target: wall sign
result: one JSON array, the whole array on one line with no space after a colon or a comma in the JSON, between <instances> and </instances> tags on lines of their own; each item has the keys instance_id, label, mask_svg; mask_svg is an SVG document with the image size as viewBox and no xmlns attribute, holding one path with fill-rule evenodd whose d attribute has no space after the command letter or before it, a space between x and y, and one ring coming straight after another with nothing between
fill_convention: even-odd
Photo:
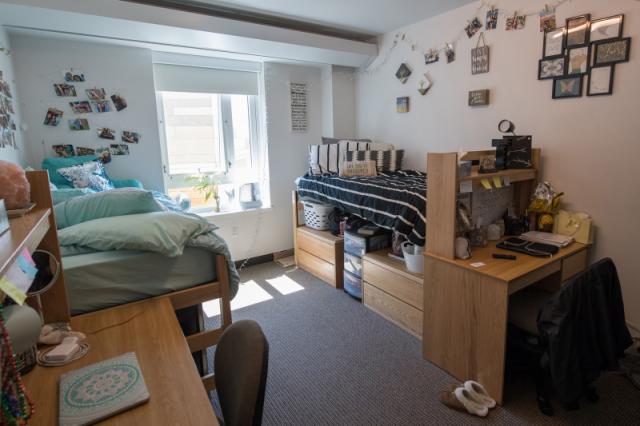
<instances>
[{"instance_id":1,"label":"wall sign","mask_svg":"<svg viewBox=\"0 0 640 426\"><path fill-rule=\"evenodd\" d=\"M290 83L291 113L291 131L294 133L304 133L308 131L308 116L307 107L308 103L307 92L307 83Z\"/></svg>"},{"instance_id":2,"label":"wall sign","mask_svg":"<svg viewBox=\"0 0 640 426\"><path fill-rule=\"evenodd\" d=\"M479 90L469 91L468 98L468 105L473 107L476 106L482 106L489 105L489 96L490 92L489 89Z\"/></svg>"}]
</instances>

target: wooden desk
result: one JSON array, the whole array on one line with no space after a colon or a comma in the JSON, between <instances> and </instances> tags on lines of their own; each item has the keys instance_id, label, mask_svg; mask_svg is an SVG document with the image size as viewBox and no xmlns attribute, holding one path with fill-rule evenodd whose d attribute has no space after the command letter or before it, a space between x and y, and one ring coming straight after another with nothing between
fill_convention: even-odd
<instances>
[{"instance_id":1,"label":"wooden desk","mask_svg":"<svg viewBox=\"0 0 640 426\"><path fill-rule=\"evenodd\" d=\"M491 396L502 404L509 295L535 283L539 283L552 291L559 289L561 284L587 267L587 245L574 243L551 258L539 258L495 248L495 243L490 243L486 248L474 248L472 258L467 260L450 259L425 252L423 348L424 357L439 366L460 380L474 379L483 384ZM503 260L491 258L492 253L516 254L517 260ZM482 261L486 265L475 268L470 264Z\"/></svg>"},{"instance_id":2,"label":"wooden desk","mask_svg":"<svg viewBox=\"0 0 640 426\"><path fill-rule=\"evenodd\" d=\"M173 424L218 425L212 406L192 358L189 348L175 315L171 302L167 297L129 304L110 309L73 317L71 323L73 329L86 333L91 347L89 353L83 358L63 367L38 367L23 377L28 393L35 405L36 412L29 425L57 425L58 418L59 378L61 374L73 370L132 351L137 355L150 396L149 402L106 420L99 424L112 425L150 425Z\"/></svg>"}]
</instances>

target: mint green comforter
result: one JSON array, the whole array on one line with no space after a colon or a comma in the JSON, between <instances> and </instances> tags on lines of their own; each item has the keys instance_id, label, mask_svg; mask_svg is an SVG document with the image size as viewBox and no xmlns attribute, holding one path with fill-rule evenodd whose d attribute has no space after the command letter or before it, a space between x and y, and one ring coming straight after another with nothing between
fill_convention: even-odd
<instances>
[{"instance_id":1,"label":"mint green comforter","mask_svg":"<svg viewBox=\"0 0 640 426\"><path fill-rule=\"evenodd\" d=\"M226 258L230 279L231 294L233 298L238 291L239 277L225 241L215 233L216 227L200 217L192 214L168 211L155 212L103 218L83 222L57 231L63 256L94 251L131 250L156 252L168 257L176 257L182 255L185 247L194 247L204 249L212 253L222 255Z\"/></svg>"}]
</instances>

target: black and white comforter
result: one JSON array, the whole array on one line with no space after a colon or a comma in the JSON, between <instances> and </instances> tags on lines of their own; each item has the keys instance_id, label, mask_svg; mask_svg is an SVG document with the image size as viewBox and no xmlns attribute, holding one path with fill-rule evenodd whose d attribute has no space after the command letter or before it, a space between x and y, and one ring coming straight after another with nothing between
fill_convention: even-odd
<instances>
[{"instance_id":1,"label":"black and white comforter","mask_svg":"<svg viewBox=\"0 0 640 426\"><path fill-rule=\"evenodd\" d=\"M375 177L340 177L336 175L315 176L307 174L299 179L297 184L299 196L311 198L334 205L345 211L361 217L381 227L399 232L410 241L423 247L425 243L426 221L426 174L421 172L405 170L396 172L384 172Z\"/></svg>"}]
</instances>

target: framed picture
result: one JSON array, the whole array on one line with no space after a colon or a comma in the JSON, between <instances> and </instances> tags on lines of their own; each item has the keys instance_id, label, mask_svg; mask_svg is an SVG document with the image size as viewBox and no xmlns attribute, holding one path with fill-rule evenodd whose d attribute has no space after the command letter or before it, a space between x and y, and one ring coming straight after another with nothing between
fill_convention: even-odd
<instances>
[{"instance_id":1,"label":"framed picture","mask_svg":"<svg viewBox=\"0 0 640 426\"><path fill-rule=\"evenodd\" d=\"M590 15L587 14L566 19L566 30L567 34L566 39L566 48L581 46L585 45L589 43L590 19Z\"/></svg>"},{"instance_id":2,"label":"framed picture","mask_svg":"<svg viewBox=\"0 0 640 426\"><path fill-rule=\"evenodd\" d=\"M622 39L601 41L594 43L593 47L595 51L593 65L596 66L614 64L629 61L630 46L631 38L624 38Z\"/></svg>"},{"instance_id":3,"label":"framed picture","mask_svg":"<svg viewBox=\"0 0 640 426\"><path fill-rule=\"evenodd\" d=\"M566 28L562 27L545 31L543 45L543 58L548 58L559 57L564 55L565 44L565 40Z\"/></svg>"},{"instance_id":4,"label":"framed picture","mask_svg":"<svg viewBox=\"0 0 640 426\"><path fill-rule=\"evenodd\" d=\"M562 57L546 59L541 59L539 62L538 79L541 80L564 76L565 72L565 65L566 59L563 55Z\"/></svg>"},{"instance_id":5,"label":"framed picture","mask_svg":"<svg viewBox=\"0 0 640 426\"><path fill-rule=\"evenodd\" d=\"M405 113L409 112L410 98L408 97L398 97L396 101L396 111L399 113Z\"/></svg>"},{"instance_id":6,"label":"framed picture","mask_svg":"<svg viewBox=\"0 0 640 426\"><path fill-rule=\"evenodd\" d=\"M590 46L583 46L579 47L569 48L568 50L566 62L566 74L569 75L586 74L589 69Z\"/></svg>"},{"instance_id":7,"label":"framed picture","mask_svg":"<svg viewBox=\"0 0 640 426\"><path fill-rule=\"evenodd\" d=\"M408 66L407 64L403 63L402 63L396 72L395 76L402 84L406 83L412 72L412 71Z\"/></svg>"},{"instance_id":8,"label":"framed picture","mask_svg":"<svg viewBox=\"0 0 640 426\"><path fill-rule=\"evenodd\" d=\"M582 74L577 76L569 76L559 77L554 79L552 99L556 99L582 97L582 84L583 78Z\"/></svg>"},{"instance_id":9,"label":"framed picture","mask_svg":"<svg viewBox=\"0 0 640 426\"><path fill-rule=\"evenodd\" d=\"M613 90L613 82L615 65L604 66L591 68L588 78L587 89L587 96L592 96L611 95Z\"/></svg>"},{"instance_id":10,"label":"framed picture","mask_svg":"<svg viewBox=\"0 0 640 426\"><path fill-rule=\"evenodd\" d=\"M592 21L590 31L590 41L593 42L621 38L623 33L623 28L624 14L613 16Z\"/></svg>"}]
</instances>

